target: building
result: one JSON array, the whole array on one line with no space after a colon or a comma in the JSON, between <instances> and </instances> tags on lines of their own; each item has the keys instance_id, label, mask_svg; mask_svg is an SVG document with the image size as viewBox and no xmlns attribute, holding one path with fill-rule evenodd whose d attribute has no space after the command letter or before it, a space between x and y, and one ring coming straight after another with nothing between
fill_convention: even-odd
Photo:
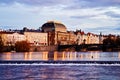
<instances>
[{"instance_id":1,"label":"building","mask_svg":"<svg viewBox=\"0 0 120 80\"><path fill-rule=\"evenodd\" d=\"M76 44L76 38L77 40L76 36L77 37L75 33L76 32L70 31L68 32L69 36L69 45L73 45Z\"/></svg>"},{"instance_id":2,"label":"building","mask_svg":"<svg viewBox=\"0 0 120 80\"><path fill-rule=\"evenodd\" d=\"M86 33L83 32L85 31L77 30L76 33L77 38L76 41L78 45L83 44L102 44L103 38L102 34L99 35L91 33L90 32L86 34Z\"/></svg>"},{"instance_id":3,"label":"building","mask_svg":"<svg viewBox=\"0 0 120 80\"><path fill-rule=\"evenodd\" d=\"M48 22L42 25L42 28L43 32L67 32L67 29L65 25L59 22L53 21L48 21Z\"/></svg>"},{"instance_id":4,"label":"building","mask_svg":"<svg viewBox=\"0 0 120 80\"><path fill-rule=\"evenodd\" d=\"M26 37L22 34L14 32L0 32L0 35L4 44L4 46L16 45L14 44L18 41L22 41L26 40Z\"/></svg>"},{"instance_id":5,"label":"building","mask_svg":"<svg viewBox=\"0 0 120 80\"><path fill-rule=\"evenodd\" d=\"M95 34L89 32L88 34L87 32L88 39L87 40L87 44L99 44L99 36Z\"/></svg>"},{"instance_id":6,"label":"building","mask_svg":"<svg viewBox=\"0 0 120 80\"><path fill-rule=\"evenodd\" d=\"M30 44L32 46L47 46L48 44L48 34L46 33L39 32L25 31L24 34L27 40Z\"/></svg>"},{"instance_id":7,"label":"building","mask_svg":"<svg viewBox=\"0 0 120 80\"><path fill-rule=\"evenodd\" d=\"M74 44L76 42L75 38L76 40L76 35L74 33L68 32L66 26L63 24L59 22L53 21L49 21L41 26L43 27L41 28L43 32L47 32L48 34L48 45L63 45Z\"/></svg>"},{"instance_id":8,"label":"building","mask_svg":"<svg viewBox=\"0 0 120 80\"><path fill-rule=\"evenodd\" d=\"M76 40L76 41L78 45L83 44L85 44L87 39L86 38L86 33L85 35L84 31L78 30L76 32L76 37L77 35Z\"/></svg>"}]
</instances>

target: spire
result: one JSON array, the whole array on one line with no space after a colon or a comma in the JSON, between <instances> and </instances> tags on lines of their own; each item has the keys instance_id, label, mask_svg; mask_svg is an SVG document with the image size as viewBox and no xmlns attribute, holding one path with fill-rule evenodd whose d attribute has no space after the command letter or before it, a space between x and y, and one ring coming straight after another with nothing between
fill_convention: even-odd
<instances>
[{"instance_id":1,"label":"spire","mask_svg":"<svg viewBox=\"0 0 120 80\"><path fill-rule=\"evenodd\" d=\"M100 36L102 36L102 32L100 32Z\"/></svg>"}]
</instances>

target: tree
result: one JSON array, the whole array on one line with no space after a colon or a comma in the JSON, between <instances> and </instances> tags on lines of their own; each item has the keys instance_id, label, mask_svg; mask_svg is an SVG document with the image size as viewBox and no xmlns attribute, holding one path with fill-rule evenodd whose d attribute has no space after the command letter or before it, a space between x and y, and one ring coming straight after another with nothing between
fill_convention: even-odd
<instances>
[{"instance_id":1,"label":"tree","mask_svg":"<svg viewBox=\"0 0 120 80\"><path fill-rule=\"evenodd\" d=\"M108 38L107 38L103 40L103 44L108 45L114 45L115 43L115 39L113 39L112 40L111 35L109 35Z\"/></svg>"},{"instance_id":2,"label":"tree","mask_svg":"<svg viewBox=\"0 0 120 80\"><path fill-rule=\"evenodd\" d=\"M117 36L116 43L119 47L120 45L120 36Z\"/></svg>"},{"instance_id":3,"label":"tree","mask_svg":"<svg viewBox=\"0 0 120 80\"><path fill-rule=\"evenodd\" d=\"M28 42L26 41L19 41L15 43L15 48L17 52L28 52L30 48L30 46Z\"/></svg>"},{"instance_id":4,"label":"tree","mask_svg":"<svg viewBox=\"0 0 120 80\"><path fill-rule=\"evenodd\" d=\"M4 47L4 45L1 35L0 37L0 52L2 52Z\"/></svg>"}]
</instances>

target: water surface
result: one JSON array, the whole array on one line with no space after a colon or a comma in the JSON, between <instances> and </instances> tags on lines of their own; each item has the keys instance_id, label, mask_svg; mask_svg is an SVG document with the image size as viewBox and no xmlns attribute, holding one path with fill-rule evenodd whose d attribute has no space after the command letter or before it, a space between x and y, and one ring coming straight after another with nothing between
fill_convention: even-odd
<instances>
[{"instance_id":1,"label":"water surface","mask_svg":"<svg viewBox=\"0 0 120 80\"><path fill-rule=\"evenodd\" d=\"M64 65L59 66L55 65L51 65L47 66L43 65L39 66L35 65L23 66L18 65L20 66L10 65L12 66L5 65L7 66L0 66L0 80L120 80L120 67L118 66L92 66L76 65L70 65L72 66Z\"/></svg>"},{"instance_id":2,"label":"water surface","mask_svg":"<svg viewBox=\"0 0 120 80\"><path fill-rule=\"evenodd\" d=\"M33 52L17 53L9 53L11 52L5 53L1 53L0 56L0 60L38 60L43 61L41 60L46 61L51 60L58 61L56 60L67 61L87 61L85 60L90 61L120 61L120 52L99 52L95 51L97 52Z\"/></svg>"},{"instance_id":3,"label":"water surface","mask_svg":"<svg viewBox=\"0 0 120 80\"><path fill-rule=\"evenodd\" d=\"M92 65L86 64L74 64L76 65L70 64L69 65L63 64L52 64L52 65L48 63L47 65L45 64L20 64L14 63L16 64L0 64L0 80L120 80L120 64L116 65L117 64L103 64L105 65L97 64ZM14 53L8 52L6 53L1 53L0 56L0 61L120 61L120 52L32 52L18 53Z\"/></svg>"}]
</instances>

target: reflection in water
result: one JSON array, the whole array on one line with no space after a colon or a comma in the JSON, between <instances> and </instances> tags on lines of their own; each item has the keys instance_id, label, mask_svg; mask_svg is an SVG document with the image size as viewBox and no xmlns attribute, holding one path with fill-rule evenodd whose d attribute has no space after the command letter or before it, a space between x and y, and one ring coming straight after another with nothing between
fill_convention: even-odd
<instances>
[{"instance_id":1,"label":"reflection in water","mask_svg":"<svg viewBox=\"0 0 120 80\"><path fill-rule=\"evenodd\" d=\"M8 52L6 56L5 55L6 59L7 60L11 60L11 54L13 53Z\"/></svg>"},{"instance_id":2,"label":"reflection in water","mask_svg":"<svg viewBox=\"0 0 120 80\"><path fill-rule=\"evenodd\" d=\"M24 55L25 53L24 59L27 60L31 60L31 53L25 52Z\"/></svg>"},{"instance_id":3,"label":"reflection in water","mask_svg":"<svg viewBox=\"0 0 120 80\"><path fill-rule=\"evenodd\" d=\"M42 55L43 57L42 56L43 60L48 60L48 52L43 52L44 55Z\"/></svg>"},{"instance_id":4,"label":"reflection in water","mask_svg":"<svg viewBox=\"0 0 120 80\"><path fill-rule=\"evenodd\" d=\"M118 57L120 60L120 52L118 52Z\"/></svg>"},{"instance_id":5,"label":"reflection in water","mask_svg":"<svg viewBox=\"0 0 120 80\"><path fill-rule=\"evenodd\" d=\"M120 80L120 70L119 66L91 66L79 65L75 66L75 65L68 66L68 65L61 66L57 66L53 65L55 66L48 65L50 66L44 65L40 65L34 66L36 65L24 66L1 66L0 64L0 72L1 70L0 76L0 80Z\"/></svg>"},{"instance_id":6,"label":"reflection in water","mask_svg":"<svg viewBox=\"0 0 120 80\"><path fill-rule=\"evenodd\" d=\"M23 53L24 55L24 60L42 60L40 59L44 60L48 60L48 52L36 53L38 54L31 52L27 52Z\"/></svg>"},{"instance_id":7,"label":"reflection in water","mask_svg":"<svg viewBox=\"0 0 120 80\"><path fill-rule=\"evenodd\" d=\"M49 60L55 60L53 61L60 60L64 60L62 61L66 60L64 61L69 60L74 60L72 61L77 60L119 60L120 58L120 52L60 52L54 51L56 52L32 52L18 53L10 53L12 52L2 53L0 55L0 60L46 60L44 61Z\"/></svg>"}]
</instances>

